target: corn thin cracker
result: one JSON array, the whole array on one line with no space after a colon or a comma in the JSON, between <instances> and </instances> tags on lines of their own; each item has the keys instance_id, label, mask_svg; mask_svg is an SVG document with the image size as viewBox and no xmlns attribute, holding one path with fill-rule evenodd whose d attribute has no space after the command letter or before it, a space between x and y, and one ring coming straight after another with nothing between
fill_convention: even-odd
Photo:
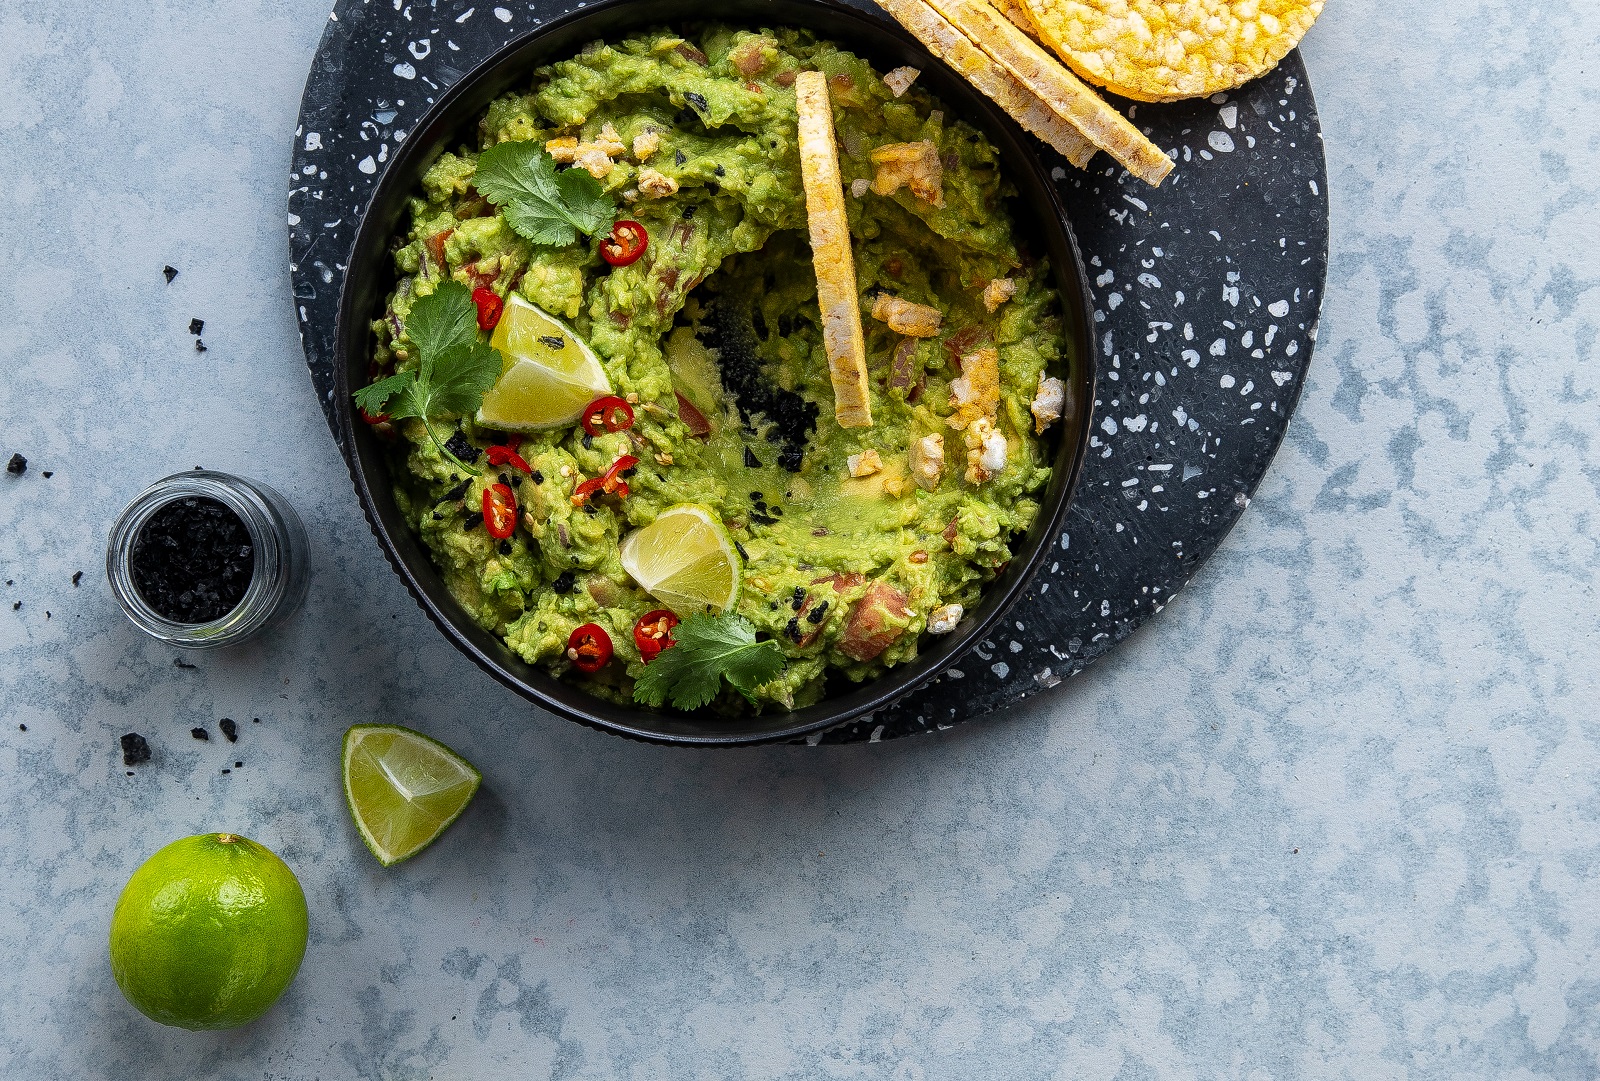
<instances>
[{"instance_id":1,"label":"corn thin cracker","mask_svg":"<svg viewBox=\"0 0 1600 1081\"><path fill-rule=\"evenodd\" d=\"M1270 71L1296 46L1321 12L1325 0L1024 0L1042 37L1080 76L1122 96L1144 101L1165 101L1204 96L1231 89Z\"/></svg>"}]
</instances>

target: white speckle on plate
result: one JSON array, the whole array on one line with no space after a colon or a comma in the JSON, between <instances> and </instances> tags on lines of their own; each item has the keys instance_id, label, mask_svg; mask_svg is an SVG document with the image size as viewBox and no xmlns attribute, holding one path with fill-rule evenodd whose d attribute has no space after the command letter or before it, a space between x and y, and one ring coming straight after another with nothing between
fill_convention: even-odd
<instances>
[{"instance_id":1,"label":"white speckle on plate","mask_svg":"<svg viewBox=\"0 0 1600 1081\"><path fill-rule=\"evenodd\" d=\"M507 9L503 7L496 7L493 11L495 17L504 23L509 23L512 18L512 13Z\"/></svg>"},{"instance_id":2,"label":"white speckle on plate","mask_svg":"<svg viewBox=\"0 0 1600 1081\"><path fill-rule=\"evenodd\" d=\"M1288 314L1290 306L1288 301L1279 299L1268 306L1268 310L1271 315L1277 318L1283 318Z\"/></svg>"},{"instance_id":3,"label":"white speckle on plate","mask_svg":"<svg viewBox=\"0 0 1600 1081\"><path fill-rule=\"evenodd\" d=\"M416 69L412 64L405 62L401 62L394 65L393 72L398 77L409 80L415 79L416 75Z\"/></svg>"},{"instance_id":4,"label":"white speckle on plate","mask_svg":"<svg viewBox=\"0 0 1600 1081\"><path fill-rule=\"evenodd\" d=\"M377 164L372 156L368 155L358 163L357 167L362 173L370 175L377 171Z\"/></svg>"}]
</instances>

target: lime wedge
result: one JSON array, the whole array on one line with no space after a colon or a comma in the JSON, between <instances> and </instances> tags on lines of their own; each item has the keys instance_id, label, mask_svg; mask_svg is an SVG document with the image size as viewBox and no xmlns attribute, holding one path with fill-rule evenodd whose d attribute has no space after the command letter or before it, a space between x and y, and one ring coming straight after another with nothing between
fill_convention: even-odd
<instances>
[{"instance_id":1,"label":"lime wedge","mask_svg":"<svg viewBox=\"0 0 1600 1081\"><path fill-rule=\"evenodd\" d=\"M697 504L678 504L666 510L651 523L628 534L621 543L620 558L624 569L648 592L681 616L709 610L726 611L736 603L740 591L741 561L730 536L716 515Z\"/></svg>"},{"instance_id":2,"label":"lime wedge","mask_svg":"<svg viewBox=\"0 0 1600 1081\"><path fill-rule=\"evenodd\" d=\"M356 725L347 730L343 740L342 759L343 784L348 805L363 840L382 865L389 866L411 857L429 845L462 813L479 787L482 775L469 763L439 742L407 728L390 725Z\"/></svg>"},{"instance_id":3,"label":"lime wedge","mask_svg":"<svg viewBox=\"0 0 1600 1081\"><path fill-rule=\"evenodd\" d=\"M613 392L604 368L589 346L565 324L515 293L508 295L503 313L491 337L491 345L503 354L502 374L485 396L476 418L482 424L508 431L534 431L577 423L585 407L596 398Z\"/></svg>"}]
</instances>

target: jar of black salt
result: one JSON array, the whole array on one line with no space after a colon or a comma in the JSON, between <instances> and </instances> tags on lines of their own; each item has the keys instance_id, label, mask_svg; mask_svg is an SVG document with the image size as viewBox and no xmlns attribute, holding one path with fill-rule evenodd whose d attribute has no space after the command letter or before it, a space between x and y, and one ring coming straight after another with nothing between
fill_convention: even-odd
<instances>
[{"instance_id":1,"label":"jar of black salt","mask_svg":"<svg viewBox=\"0 0 1600 1081\"><path fill-rule=\"evenodd\" d=\"M237 643L286 618L303 601L308 581L308 546L304 527L291 505L267 485L215 471L196 470L164 478L140 494L113 524L107 550L107 572L114 594L133 623L155 638L179 646L205 648Z\"/></svg>"}]
</instances>

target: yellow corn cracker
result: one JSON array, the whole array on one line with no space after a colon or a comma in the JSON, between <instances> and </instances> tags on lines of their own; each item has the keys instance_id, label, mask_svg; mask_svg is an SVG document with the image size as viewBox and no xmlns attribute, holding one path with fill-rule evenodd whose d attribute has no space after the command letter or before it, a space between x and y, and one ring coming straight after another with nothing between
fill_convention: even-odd
<instances>
[{"instance_id":1,"label":"yellow corn cracker","mask_svg":"<svg viewBox=\"0 0 1600 1081\"><path fill-rule=\"evenodd\" d=\"M1296 46L1323 9L1323 0L1020 0L1027 5L1040 34L1077 74L1122 96L1145 101L1165 101L1204 96L1231 89L1270 71Z\"/></svg>"},{"instance_id":2,"label":"yellow corn cracker","mask_svg":"<svg viewBox=\"0 0 1600 1081\"><path fill-rule=\"evenodd\" d=\"M823 338L835 400L835 418L842 428L872 426L863 328L830 100L826 75L818 70L797 73L794 84L798 117L798 139L819 306L823 321Z\"/></svg>"},{"instance_id":3,"label":"yellow corn cracker","mask_svg":"<svg viewBox=\"0 0 1600 1081\"><path fill-rule=\"evenodd\" d=\"M1055 149L1074 166L1083 168L1098 149L1074 126L1058 114L961 32L921 0L882 0L880 5L928 48L977 89L996 103L1024 128Z\"/></svg>"},{"instance_id":4,"label":"yellow corn cracker","mask_svg":"<svg viewBox=\"0 0 1600 1081\"><path fill-rule=\"evenodd\" d=\"M1042 40L1040 33L1024 0L991 0L992 7L1011 23L1037 41Z\"/></svg>"},{"instance_id":5,"label":"yellow corn cracker","mask_svg":"<svg viewBox=\"0 0 1600 1081\"><path fill-rule=\"evenodd\" d=\"M1075 126L1089 141L1112 156L1130 172L1154 187L1174 168L1170 158L1126 118L1058 62L1053 56L982 0L930 0L932 8L1056 112Z\"/></svg>"}]
</instances>

